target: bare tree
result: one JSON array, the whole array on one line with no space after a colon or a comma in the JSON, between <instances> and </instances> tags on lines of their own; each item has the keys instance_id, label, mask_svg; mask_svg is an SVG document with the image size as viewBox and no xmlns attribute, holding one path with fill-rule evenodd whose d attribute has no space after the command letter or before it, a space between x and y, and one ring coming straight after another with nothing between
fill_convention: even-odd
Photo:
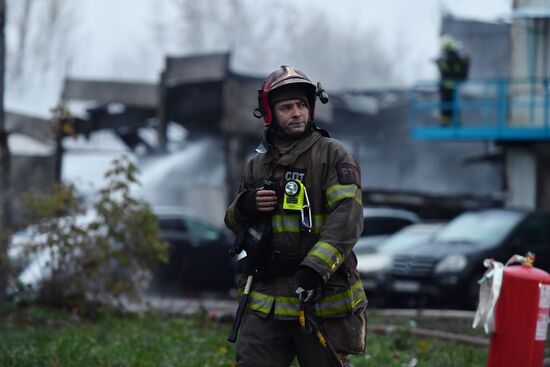
<instances>
[{"instance_id":1,"label":"bare tree","mask_svg":"<svg viewBox=\"0 0 550 367\"><path fill-rule=\"evenodd\" d=\"M307 17L307 21L302 22L303 26L289 33L290 43L293 48L285 56L291 59L293 63L307 70L312 76L323 80L327 88L365 88L385 86L394 84L396 77L394 66L391 57L380 42L375 30L357 28L356 25L334 24L325 14L317 13L312 13Z\"/></svg>"},{"instance_id":2,"label":"bare tree","mask_svg":"<svg viewBox=\"0 0 550 367\"><path fill-rule=\"evenodd\" d=\"M280 64L279 57L286 56L294 51L289 49L290 35L294 34L301 20L300 15L294 5L273 0L265 0L261 2L242 0L232 0L229 15L224 23L223 33L227 38L228 49L232 52L236 65L245 70L254 70L261 74Z\"/></svg>"},{"instance_id":3,"label":"bare tree","mask_svg":"<svg viewBox=\"0 0 550 367\"><path fill-rule=\"evenodd\" d=\"M0 306L4 305L7 285L8 265L8 259L7 255L8 249L8 240L6 233L9 226L9 220L7 208L10 172L9 165L10 161L10 157L4 118L4 86L5 64L5 32L6 4L5 0L0 0Z\"/></svg>"},{"instance_id":4,"label":"bare tree","mask_svg":"<svg viewBox=\"0 0 550 367\"><path fill-rule=\"evenodd\" d=\"M195 52L202 52L210 50L217 42L215 41L219 36L220 31L222 27L216 23L219 18L219 13L224 4L219 4L214 0L203 0L199 1L187 0L174 0L174 4L181 17L181 31L183 44L183 48Z\"/></svg>"},{"instance_id":5,"label":"bare tree","mask_svg":"<svg viewBox=\"0 0 550 367\"><path fill-rule=\"evenodd\" d=\"M72 30L75 24L75 4L68 0L44 0L40 1L30 0L6 0L10 3L9 14L10 22L7 26L8 39L7 46L7 63L8 81L11 89L24 90L42 82L44 78L51 77L59 80L70 64L72 53Z\"/></svg>"},{"instance_id":6,"label":"bare tree","mask_svg":"<svg viewBox=\"0 0 550 367\"><path fill-rule=\"evenodd\" d=\"M33 54L37 56L43 55L40 59L41 67L42 72L50 70L54 67L58 67L58 72L64 73L67 66L71 61L71 33L75 25L75 13L76 11L74 2L65 0L48 0L44 6L46 6L39 19L40 31L34 35Z\"/></svg>"},{"instance_id":7,"label":"bare tree","mask_svg":"<svg viewBox=\"0 0 550 367\"><path fill-rule=\"evenodd\" d=\"M16 13L19 9L19 14L14 15L14 26L17 30L15 43L17 44L13 50L14 67L12 69L11 77L14 79L20 79L24 71L25 60L26 58L27 44L30 25L30 15L33 2L32 0L24 0L16 4L20 9L15 8L13 12Z\"/></svg>"},{"instance_id":8,"label":"bare tree","mask_svg":"<svg viewBox=\"0 0 550 367\"><path fill-rule=\"evenodd\" d=\"M60 72L64 72L69 59L71 50L68 44L70 25L73 18L70 13L71 5L71 0L0 0L0 142L0 304L4 301L7 278L8 260L7 256L8 248L8 239L6 235L10 226L10 154L8 144L8 132L5 128L4 119L4 76L9 87L5 90L31 90L49 74L53 72L55 77L59 77ZM6 22L6 18L11 21Z\"/></svg>"},{"instance_id":9,"label":"bare tree","mask_svg":"<svg viewBox=\"0 0 550 367\"><path fill-rule=\"evenodd\" d=\"M200 52L216 50L231 50L234 64L243 69L257 71L262 74L284 63L292 64L313 75L318 76L334 87L360 88L393 84L397 78L390 55L379 42L374 30L355 30L355 25L335 24L325 15L311 8L305 11L290 2L267 0L261 2L245 0L232 0L220 3L210 0L198 2L190 0L173 0L181 15L184 51L189 52Z\"/></svg>"}]
</instances>

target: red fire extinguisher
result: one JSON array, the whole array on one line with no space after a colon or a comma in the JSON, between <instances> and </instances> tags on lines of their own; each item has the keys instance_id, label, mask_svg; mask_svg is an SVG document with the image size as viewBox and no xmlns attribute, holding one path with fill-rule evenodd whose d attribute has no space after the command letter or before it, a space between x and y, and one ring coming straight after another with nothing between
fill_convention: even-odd
<instances>
[{"instance_id":1,"label":"red fire extinguisher","mask_svg":"<svg viewBox=\"0 0 550 367\"><path fill-rule=\"evenodd\" d=\"M545 343L549 318L550 298L550 274L533 266L534 256L528 253L520 266L505 266L504 271L502 285L495 310L495 329L490 342L487 367L540 367L543 363Z\"/></svg>"}]
</instances>

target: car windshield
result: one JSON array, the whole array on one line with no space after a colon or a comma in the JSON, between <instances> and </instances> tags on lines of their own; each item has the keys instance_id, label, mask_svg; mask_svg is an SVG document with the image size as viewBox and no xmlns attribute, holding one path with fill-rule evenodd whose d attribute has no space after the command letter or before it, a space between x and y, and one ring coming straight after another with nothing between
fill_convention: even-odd
<instances>
[{"instance_id":1,"label":"car windshield","mask_svg":"<svg viewBox=\"0 0 550 367\"><path fill-rule=\"evenodd\" d=\"M188 217L169 217L165 218L159 218L159 225L162 231L173 231L186 233L191 236L203 240L218 240L222 233L217 229L209 224L197 219Z\"/></svg>"},{"instance_id":2,"label":"car windshield","mask_svg":"<svg viewBox=\"0 0 550 367\"><path fill-rule=\"evenodd\" d=\"M391 234L404 227L412 223L411 221L406 219L389 217L365 217L364 222L364 227L361 236L387 235Z\"/></svg>"},{"instance_id":3,"label":"car windshield","mask_svg":"<svg viewBox=\"0 0 550 367\"><path fill-rule=\"evenodd\" d=\"M407 227L394 234L380 244L378 251L387 254L395 254L410 248L416 244L428 240L441 225L423 226L414 226Z\"/></svg>"},{"instance_id":4,"label":"car windshield","mask_svg":"<svg viewBox=\"0 0 550 367\"><path fill-rule=\"evenodd\" d=\"M445 242L466 242L475 243L484 246L489 246L498 243L506 237L518 222L522 220L525 214L521 212L507 212L489 211L487 212L476 212L464 213L452 221L438 232L434 237L434 241Z\"/></svg>"},{"instance_id":5,"label":"car windshield","mask_svg":"<svg viewBox=\"0 0 550 367\"><path fill-rule=\"evenodd\" d=\"M187 218L186 221L188 232L193 236L205 240L218 240L220 236L220 232L211 226L205 223L195 220L196 219Z\"/></svg>"}]
</instances>

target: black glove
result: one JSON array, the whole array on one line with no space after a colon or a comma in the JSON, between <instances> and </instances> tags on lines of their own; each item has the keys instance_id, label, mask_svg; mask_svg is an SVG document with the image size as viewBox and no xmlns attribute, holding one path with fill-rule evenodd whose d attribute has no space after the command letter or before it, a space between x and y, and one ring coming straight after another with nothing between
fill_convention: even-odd
<instances>
[{"instance_id":1,"label":"black glove","mask_svg":"<svg viewBox=\"0 0 550 367\"><path fill-rule=\"evenodd\" d=\"M256 190L252 190L246 192L241 195L237 204L239 210L245 217L250 218L255 217L259 213L256 206Z\"/></svg>"},{"instance_id":2,"label":"black glove","mask_svg":"<svg viewBox=\"0 0 550 367\"><path fill-rule=\"evenodd\" d=\"M320 288L323 283L322 277L314 270L306 266L300 266L296 273L294 275L294 279L298 287L295 292L299 295L300 300L305 303L316 297L316 291Z\"/></svg>"}]
</instances>

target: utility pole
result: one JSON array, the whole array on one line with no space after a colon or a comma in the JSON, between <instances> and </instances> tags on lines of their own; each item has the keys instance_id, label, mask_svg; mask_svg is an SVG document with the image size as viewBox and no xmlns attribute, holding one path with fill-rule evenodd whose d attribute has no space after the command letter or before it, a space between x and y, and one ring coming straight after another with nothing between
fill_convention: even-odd
<instances>
[{"instance_id":1,"label":"utility pole","mask_svg":"<svg viewBox=\"0 0 550 367\"><path fill-rule=\"evenodd\" d=\"M0 306L4 305L6 301L6 293L8 274L8 238L7 234L10 226L9 205L10 171L10 154L8 144L8 135L5 124L4 101L4 88L5 82L4 78L5 72L5 32L6 10L6 0L0 0Z\"/></svg>"}]
</instances>

